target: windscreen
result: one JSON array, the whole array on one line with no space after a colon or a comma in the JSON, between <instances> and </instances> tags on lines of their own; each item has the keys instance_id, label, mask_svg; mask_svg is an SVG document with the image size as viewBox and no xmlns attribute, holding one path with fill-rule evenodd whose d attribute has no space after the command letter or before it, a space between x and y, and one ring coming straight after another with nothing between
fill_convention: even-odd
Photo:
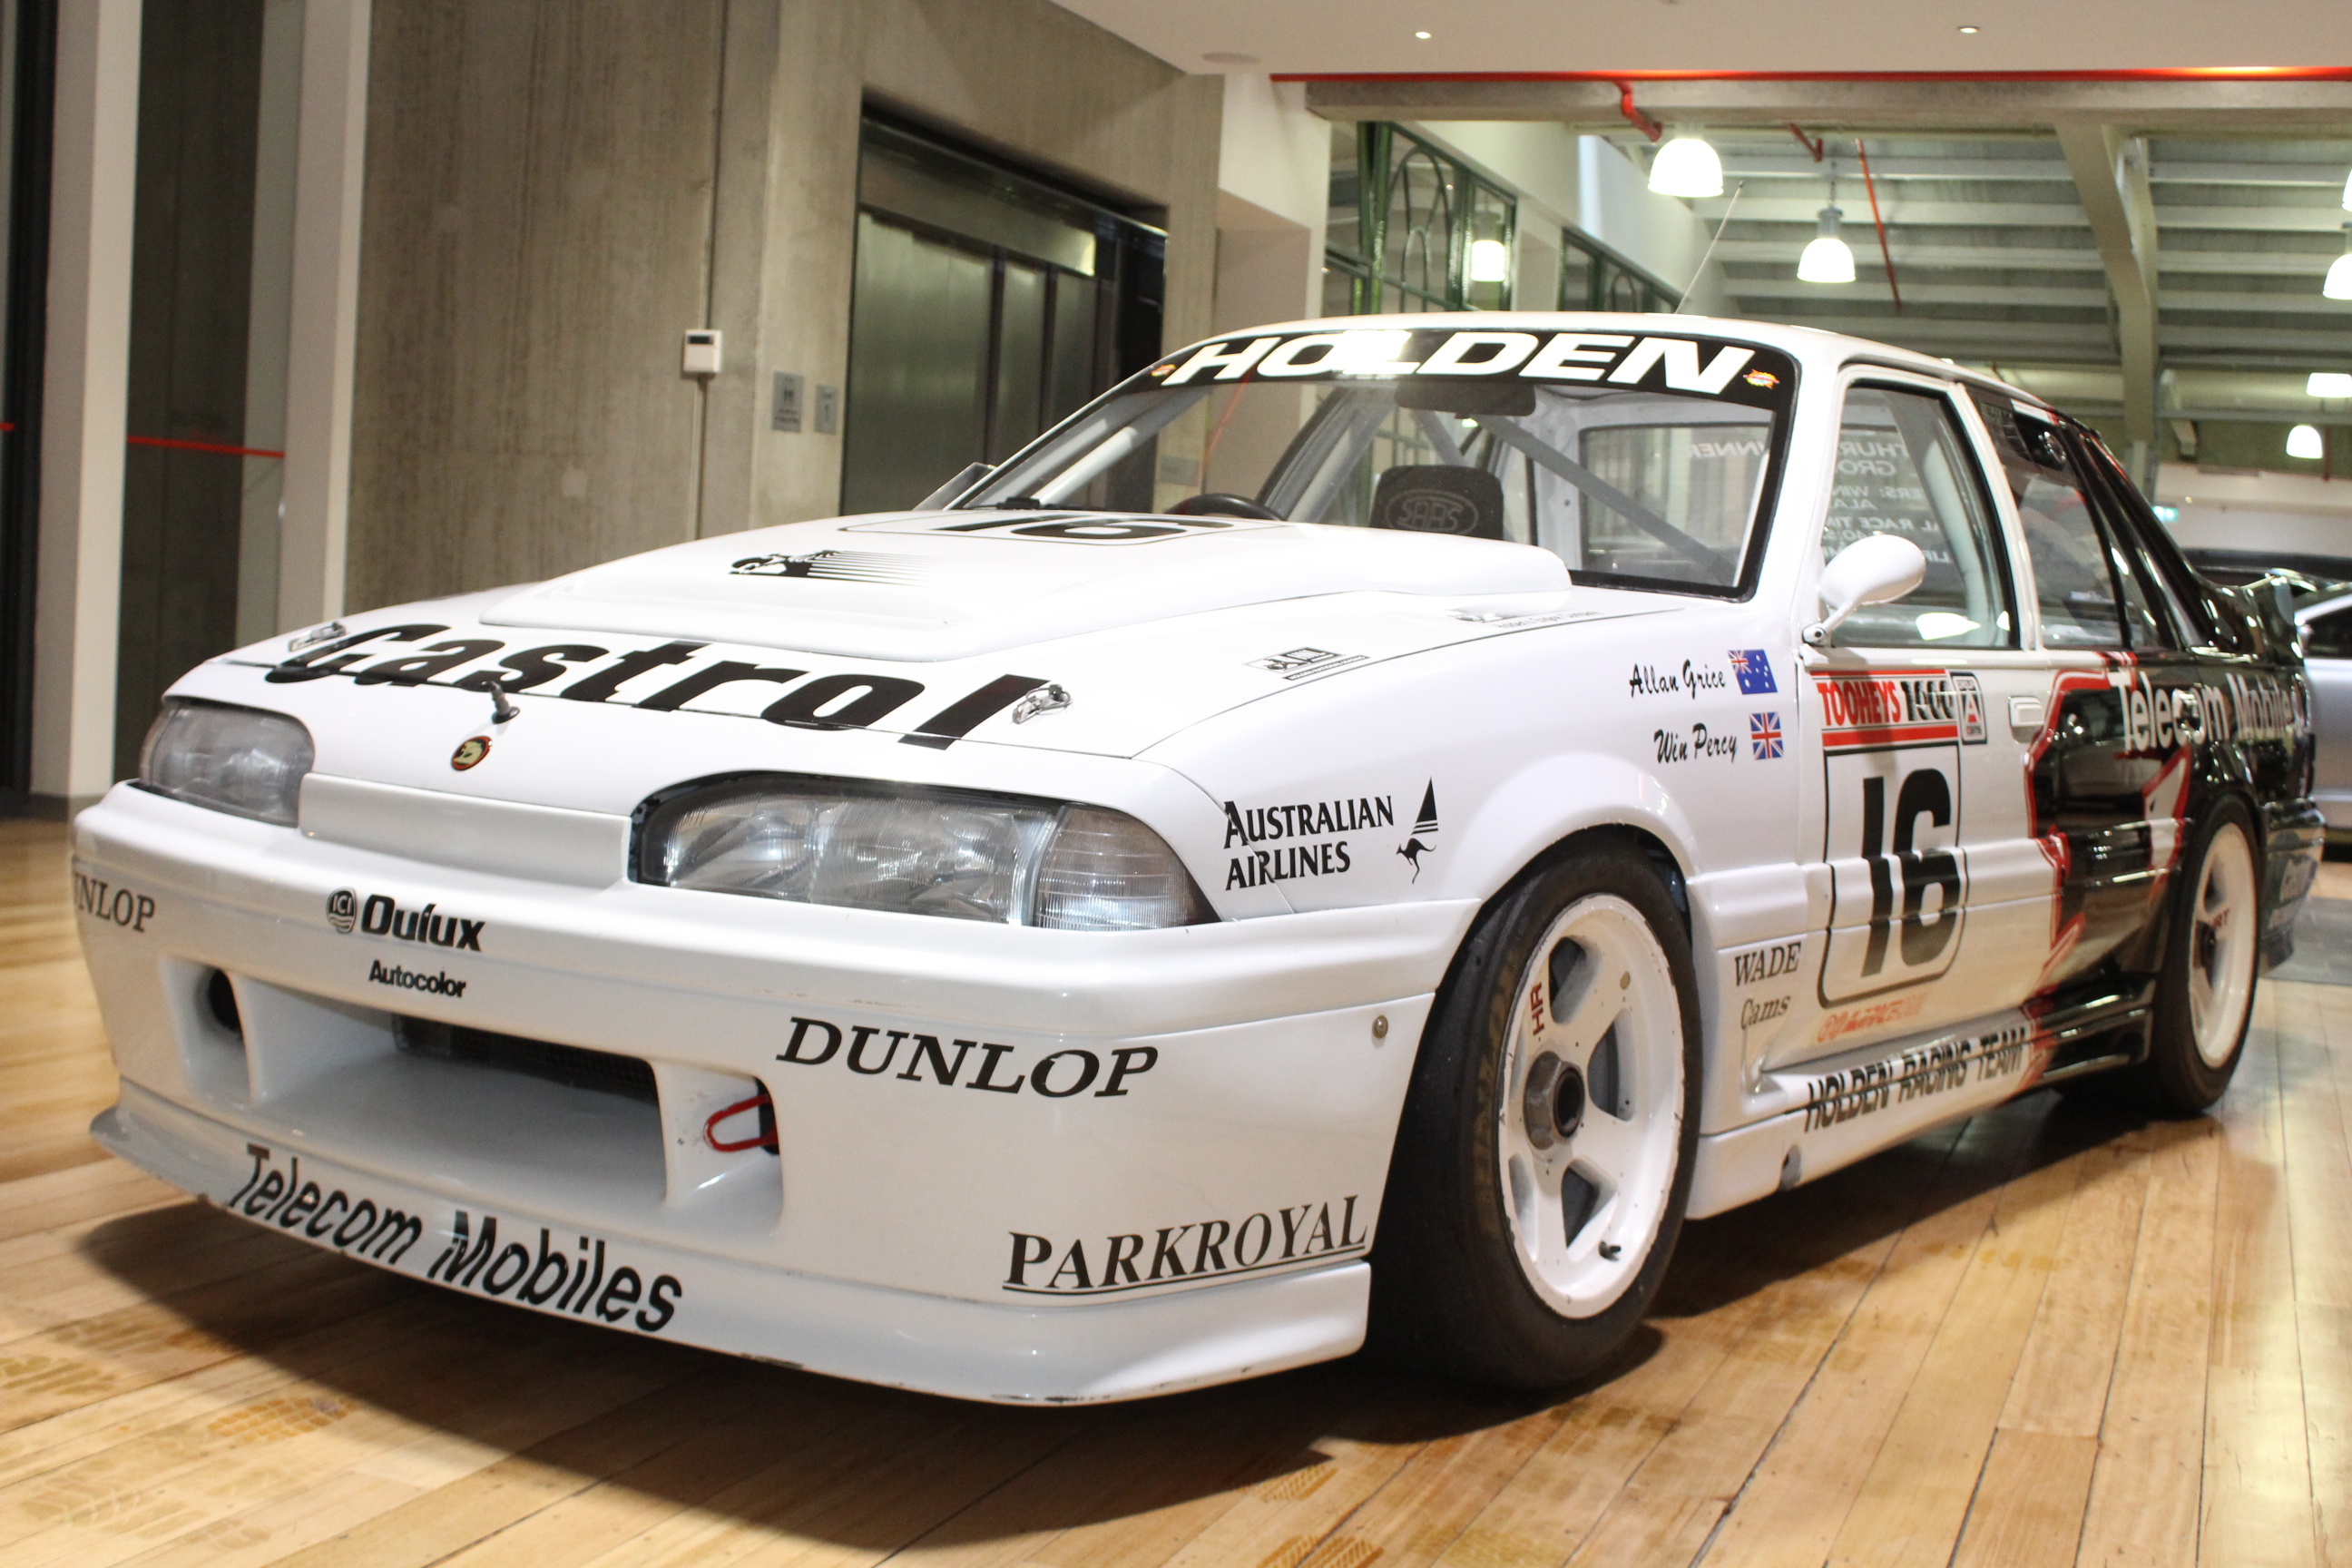
<instances>
[{"instance_id":1,"label":"windscreen","mask_svg":"<svg viewBox=\"0 0 2352 1568\"><path fill-rule=\"evenodd\" d=\"M1751 584L1797 377L1790 357L1762 345L1663 331L1536 331L1366 328L1227 338L1171 355L1013 458L960 505L1238 516L1450 533L1538 545L1559 554L1578 580L1709 595L1737 595Z\"/></svg>"}]
</instances>

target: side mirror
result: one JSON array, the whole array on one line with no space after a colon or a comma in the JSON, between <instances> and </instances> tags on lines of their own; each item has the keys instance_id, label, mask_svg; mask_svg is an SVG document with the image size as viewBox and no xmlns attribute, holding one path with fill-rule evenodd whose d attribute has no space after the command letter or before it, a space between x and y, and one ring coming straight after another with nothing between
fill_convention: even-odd
<instances>
[{"instance_id":1,"label":"side mirror","mask_svg":"<svg viewBox=\"0 0 2352 1568\"><path fill-rule=\"evenodd\" d=\"M1918 587L1924 578L1927 560L1918 546L1899 535L1873 534L1846 546L1823 568L1819 584L1820 600L1826 613L1822 620L1806 627L1802 637L1809 646L1826 647L1837 627L1859 606L1898 600Z\"/></svg>"}]
</instances>

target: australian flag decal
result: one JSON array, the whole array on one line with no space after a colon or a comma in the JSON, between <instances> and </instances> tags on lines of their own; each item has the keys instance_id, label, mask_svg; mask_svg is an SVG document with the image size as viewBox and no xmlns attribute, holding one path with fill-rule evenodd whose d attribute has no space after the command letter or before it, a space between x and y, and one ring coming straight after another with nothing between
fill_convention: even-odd
<instances>
[{"instance_id":1,"label":"australian flag decal","mask_svg":"<svg viewBox=\"0 0 2352 1568\"><path fill-rule=\"evenodd\" d=\"M1765 649L1730 650L1728 658L1741 692L1748 695L1777 693L1777 686Z\"/></svg>"},{"instance_id":2,"label":"australian flag decal","mask_svg":"<svg viewBox=\"0 0 2352 1568\"><path fill-rule=\"evenodd\" d=\"M1754 757L1758 760L1775 760L1783 755L1782 731L1776 712L1753 713L1750 720L1751 743Z\"/></svg>"}]
</instances>

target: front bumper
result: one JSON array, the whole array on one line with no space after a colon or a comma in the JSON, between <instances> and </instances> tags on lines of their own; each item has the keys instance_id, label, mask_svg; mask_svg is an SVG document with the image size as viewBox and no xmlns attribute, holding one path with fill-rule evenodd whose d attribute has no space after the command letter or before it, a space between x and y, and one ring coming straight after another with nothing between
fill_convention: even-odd
<instances>
[{"instance_id":1,"label":"front bumper","mask_svg":"<svg viewBox=\"0 0 2352 1568\"><path fill-rule=\"evenodd\" d=\"M1116 1399L1347 1354L1361 1338L1369 1249L1397 1116L1433 991L1473 909L1442 903L1326 912L1108 937L798 906L614 883L592 889L421 864L121 789L77 820L76 854L84 941L125 1088L95 1131L125 1158L252 1219L401 1271L628 1329L877 1381L986 1399ZM631 1057L651 1064L651 1102L399 1048L401 1016ZM719 1152L703 1134L711 1113L764 1089L773 1100L778 1151ZM337 892L413 914L421 942L329 915ZM602 1253L640 1294L591 1304L566 1259ZM422 1227L405 1247L344 1225L364 1201ZM238 1028L215 1021L206 990L215 969L231 977Z\"/></svg>"}]
</instances>

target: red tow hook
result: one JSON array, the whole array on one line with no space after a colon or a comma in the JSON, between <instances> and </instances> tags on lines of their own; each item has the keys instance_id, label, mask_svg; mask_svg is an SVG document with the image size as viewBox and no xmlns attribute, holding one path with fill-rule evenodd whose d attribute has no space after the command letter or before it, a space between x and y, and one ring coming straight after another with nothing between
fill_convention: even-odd
<instances>
[{"instance_id":1,"label":"red tow hook","mask_svg":"<svg viewBox=\"0 0 2352 1568\"><path fill-rule=\"evenodd\" d=\"M707 1120L704 1131L705 1141L716 1152L730 1153L761 1147L772 1155L779 1154L778 1137L772 1100L767 1093L761 1092L719 1110ZM751 1137L737 1141L721 1141L718 1131L721 1123L740 1114L757 1111L757 1130Z\"/></svg>"}]
</instances>

